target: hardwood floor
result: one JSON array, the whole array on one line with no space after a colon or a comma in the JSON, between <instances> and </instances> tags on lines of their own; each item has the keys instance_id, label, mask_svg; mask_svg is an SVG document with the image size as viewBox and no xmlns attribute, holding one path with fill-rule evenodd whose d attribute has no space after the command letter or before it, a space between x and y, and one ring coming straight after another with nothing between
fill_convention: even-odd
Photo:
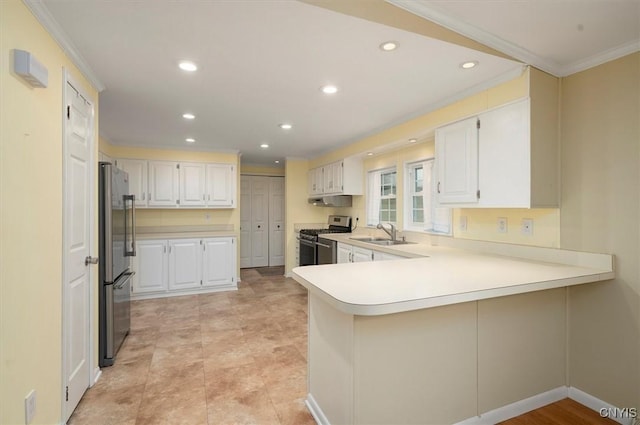
<instances>
[{"instance_id":1,"label":"hardwood floor","mask_svg":"<svg viewBox=\"0 0 640 425\"><path fill-rule=\"evenodd\" d=\"M607 418L603 418L596 412L586 407L571 399L567 398L559 401L500 423L500 425L608 425L618 424L614 421Z\"/></svg>"}]
</instances>

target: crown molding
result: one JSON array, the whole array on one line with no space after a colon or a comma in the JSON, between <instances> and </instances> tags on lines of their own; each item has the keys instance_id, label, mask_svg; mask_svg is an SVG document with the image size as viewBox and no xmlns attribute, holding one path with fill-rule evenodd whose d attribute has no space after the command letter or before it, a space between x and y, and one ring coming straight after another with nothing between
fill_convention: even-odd
<instances>
[{"instance_id":1,"label":"crown molding","mask_svg":"<svg viewBox=\"0 0 640 425\"><path fill-rule=\"evenodd\" d=\"M49 10L41 0L24 0L24 2L36 18L52 37L57 42L73 63L81 72L98 92L102 92L105 88L104 84L100 80L77 49L70 40L70 38L55 19Z\"/></svg>"},{"instance_id":2,"label":"crown molding","mask_svg":"<svg viewBox=\"0 0 640 425\"><path fill-rule=\"evenodd\" d=\"M588 58L579 60L566 65L561 65L555 61L544 58L510 42L474 26L461 21L437 8L424 2L418 2L414 0L384 0L389 3L436 23L446 28L508 55L527 64L558 77L564 77L593 67L635 52L640 51L640 41L635 40L631 42L608 50Z\"/></svg>"},{"instance_id":3,"label":"crown molding","mask_svg":"<svg viewBox=\"0 0 640 425\"><path fill-rule=\"evenodd\" d=\"M628 55L640 51L640 40L636 40L616 47L597 54L582 60L576 61L561 68L559 76L563 77L592 68L605 63Z\"/></svg>"},{"instance_id":4,"label":"crown molding","mask_svg":"<svg viewBox=\"0 0 640 425\"><path fill-rule=\"evenodd\" d=\"M237 149L233 149L217 148L208 146L194 145L152 145L137 143L125 143L110 141L108 142L113 146L128 148L136 148L156 150L190 151L195 152L206 152L230 154L235 154L240 155L240 151Z\"/></svg>"}]
</instances>

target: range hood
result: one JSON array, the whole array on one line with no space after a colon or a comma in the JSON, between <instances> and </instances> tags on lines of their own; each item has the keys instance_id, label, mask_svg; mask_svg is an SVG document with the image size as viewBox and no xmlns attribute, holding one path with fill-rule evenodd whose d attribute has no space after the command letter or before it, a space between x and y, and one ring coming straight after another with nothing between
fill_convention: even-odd
<instances>
[{"instance_id":1,"label":"range hood","mask_svg":"<svg viewBox=\"0 0 640 425\"><path fill-rule=\"evenodd\" d=\"M352 207L352 195L333 195L331 196L321 196L308 198L308 203L316 206L325 207Z\"/></svg>"}]
</instances>

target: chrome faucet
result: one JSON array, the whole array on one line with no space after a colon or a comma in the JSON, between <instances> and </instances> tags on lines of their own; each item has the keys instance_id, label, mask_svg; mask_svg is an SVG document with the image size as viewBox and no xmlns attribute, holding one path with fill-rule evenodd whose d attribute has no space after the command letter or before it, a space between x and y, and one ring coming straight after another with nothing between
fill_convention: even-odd
<instances>
[{"instance_id":1,"label":"chrome faucet","mask_svg":"<svg viewBox=\"0 0 640 425\"><path fill-rule=\"evenodd\" d=\"M385 223L390 226L390 230L388 230L384 227L382 223L378 223L376 227L377 229L381 229L387 233L390 237L392 241L395 241L397 236L397 232L395 226L391 223Z\"/></svg>"}]
</instances>

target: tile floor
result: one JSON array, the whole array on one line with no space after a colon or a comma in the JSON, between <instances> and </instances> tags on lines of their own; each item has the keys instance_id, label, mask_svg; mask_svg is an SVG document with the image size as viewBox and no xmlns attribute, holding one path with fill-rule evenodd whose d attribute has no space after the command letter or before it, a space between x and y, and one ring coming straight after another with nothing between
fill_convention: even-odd
<instances>
[{"instance_id":1,"label":"tile floor","mask_svg":"<svg viewBox=\"0 0 640 425\"><path fill-rule=\"evenodd\" d=\"M183 424L187 425L250 424L281 424L302 425L315 423L304 405L306 392L307 320L307 291L291 279L283 278L281 269L248 269L242 272L238 291L138 301L132 303L131 333L125 341L114 366L103 369L101 378L85 395L69 420L70 425L101 425Z\"/></svg>"}]
</instances>

